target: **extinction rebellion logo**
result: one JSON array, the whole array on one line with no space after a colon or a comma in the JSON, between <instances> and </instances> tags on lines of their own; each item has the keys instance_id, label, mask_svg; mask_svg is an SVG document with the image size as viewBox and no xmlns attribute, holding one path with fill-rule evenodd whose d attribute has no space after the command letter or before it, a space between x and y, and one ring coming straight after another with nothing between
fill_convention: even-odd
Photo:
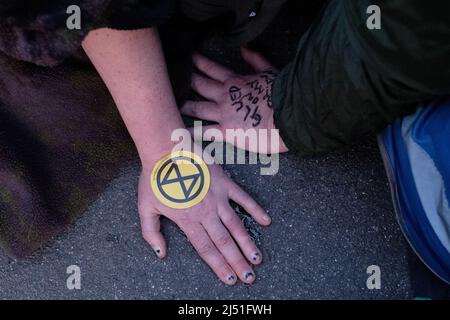
<instances>
[{"instance_id":1,"label":"extinction rebellion logo","mask_svg":"<svg viewBox=\"0 0 450 320\"><path fill-rule=\"evenodd\" d=\"M209 171L205 163L200 157L193 153L188 151L176 151L161 159L153 169L151 177L151 186L154 193L158 200L169 207L177 209L185 209L193 206L199 203L206 195L209 189L210 181Z\"/></svg>"}]
</instances>

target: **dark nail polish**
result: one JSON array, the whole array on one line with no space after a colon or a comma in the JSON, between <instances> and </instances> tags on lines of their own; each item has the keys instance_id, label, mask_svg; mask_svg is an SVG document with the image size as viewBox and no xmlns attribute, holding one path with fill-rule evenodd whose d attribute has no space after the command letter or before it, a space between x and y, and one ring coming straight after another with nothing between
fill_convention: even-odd
<instances>
[{"instance_id":1,"label":"dark nail polish","mask_svg":"<svg viewBox=\"0 0 450 320\"><path fill-rule=\"evenodd\" d=\"M245 274L245 278L246 280L253 277L255 275L251 272L246 272Z\"/></svg>"},{"instance_id":2,"label":"dark nail polish","mask_svg":"<svg viewBox=\"0 0 450 320\"><path fill-rule=\"evenodd\" d=\"M161 250L160 249L154 249L154 250L158 256L161 252Z\"/></svg>"},{"instance_id":3,"label":"dark nail polish","mask_svg":"<svg viewBox=\"0 0 450 320\"><path fill-rule=\"evenodd\" d=\"M228 278L228 281L231 282L235 280L235 276L234 275L230 275Z\"/></svg>"},{"instance_id":4,"label":"dark nail polish","mask_svg":"<svg viewBox=\"0 0 450 320\"><path fill-rule=\"evenodd\" d=\"M255 261L257 261L260 256L260 253L256 252L253 254L252 260Z\"/></svg>"}]
</instances>

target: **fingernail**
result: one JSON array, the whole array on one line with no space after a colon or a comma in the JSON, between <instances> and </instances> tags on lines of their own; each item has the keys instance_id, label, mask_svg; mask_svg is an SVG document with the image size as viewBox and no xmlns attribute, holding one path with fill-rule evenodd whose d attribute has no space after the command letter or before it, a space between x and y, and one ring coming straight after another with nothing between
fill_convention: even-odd
<instances>
[{"instance_id":1,"label":"fingernail","mask_svg":"<svg viewBox=\"0 0 450 320\"><path fill-rule=\"evenodd\" d=\"M254 252L252 256L252 260L256 262L257 261L260 259L261 255L259 252Z\"/></svg>"},{"instance_id":2,"label":"fingernail","mask_svg":"<svg viewBox=\"0 0 450 320\"><path fill-rule=\"evenodd\" d=\"M246 272L244 276L244 277L246 280L250 280L254 278L254 276L253 272Z\"/></svg>"},{"instance_id":3,"label":"fingernail","mask_svg":"<svg viewBox=\"0 0 450 320\"><path fill-rule=\"evenodd\" d=\"M229 275L227 279L229 283L234 283L235 277L234 275Z\"/></svg>"},{"instance_id":4,"label":"fingernail","mask_svg":"<svg viewBox=\"0 0 450 320\"><path fill-rule=\"evenodd\" d=\"M161 253L161 249L157 248L154 248L154 252L159 256Z\"/></svg>"},{"instance_id":5,"label":"fingernail","mask_svg":"<svg viewBox=\"0 0 450 320\"><path fill-rule=\"evenodd\" d=\"M264 221L268 222L272 221L271 220L270 216L266 215L265 215L262 217Z\"/></svg>"}]
</instances>

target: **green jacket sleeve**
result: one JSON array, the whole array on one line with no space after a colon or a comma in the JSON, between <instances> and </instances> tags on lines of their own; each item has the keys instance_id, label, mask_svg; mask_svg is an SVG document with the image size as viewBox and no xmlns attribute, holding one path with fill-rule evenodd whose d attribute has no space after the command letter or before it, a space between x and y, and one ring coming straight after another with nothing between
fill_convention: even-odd
<instances>
[{"instance_id":1,"label":"green jacket sleeve","mask_svg":"<svg viewBox=\"0 0 450 320\"><path fill-rule=\"evenodd\" d=\"M420 6L431 5L418 0L381 1L359 1L335 0L329 2L318 20L301 39L295 59L280 73L273 85L273 101L276 126L289 149L304 155L312 155L329 151L346 145L369 133L378 131L397 117L412 113L419 104L440 95L450 94L450 66L448 62L450 37L448 17L436 16L436 12L449 12L445 1L435 1L434 10L421 10ZM369 30L366 25L368 6L375 3L381 8L382 30Z\"/></svg>"}]
</instances>

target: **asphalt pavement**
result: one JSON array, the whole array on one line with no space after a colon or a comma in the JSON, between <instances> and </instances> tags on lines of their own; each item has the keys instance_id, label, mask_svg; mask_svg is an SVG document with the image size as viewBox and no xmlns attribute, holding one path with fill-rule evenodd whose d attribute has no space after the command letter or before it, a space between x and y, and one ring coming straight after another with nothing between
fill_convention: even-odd
<instances>
[{"instance_id":1,"label":"asphalt pavement","mask_svg":"<svg viewBox=\"0 0 450 320\"><path fill-rule=\"evenodd\" d=\"M374 141L368 140L351 149L314 159L301 159L295 156L281 156L279 173L274 176L260 176L259 165L239 165L225 166L228 173L263 205L273 217L273 225L263 229L252 223L247 224L263 252L264 264L256 269L257 281L251 286L241 284L231 287L221 284L199 258L178 228L167 220L163 224L163 231L168 240L169 254L163 261L159 260L141 237L136 204L136 185L139 172L138 163L131 164L122 170L117 178L72 228L26 261L16 261L0 256L0 298L63 299L267 299L401 299L410 297L410 286L405 242L395 221L384 170ZM366 285L367 269L371 264L380 266L382 284L380 290L369 290ZM81 290L69 290L66 285L67 269L71 264L81 267Z\"/></svg>"}]
</instances>

